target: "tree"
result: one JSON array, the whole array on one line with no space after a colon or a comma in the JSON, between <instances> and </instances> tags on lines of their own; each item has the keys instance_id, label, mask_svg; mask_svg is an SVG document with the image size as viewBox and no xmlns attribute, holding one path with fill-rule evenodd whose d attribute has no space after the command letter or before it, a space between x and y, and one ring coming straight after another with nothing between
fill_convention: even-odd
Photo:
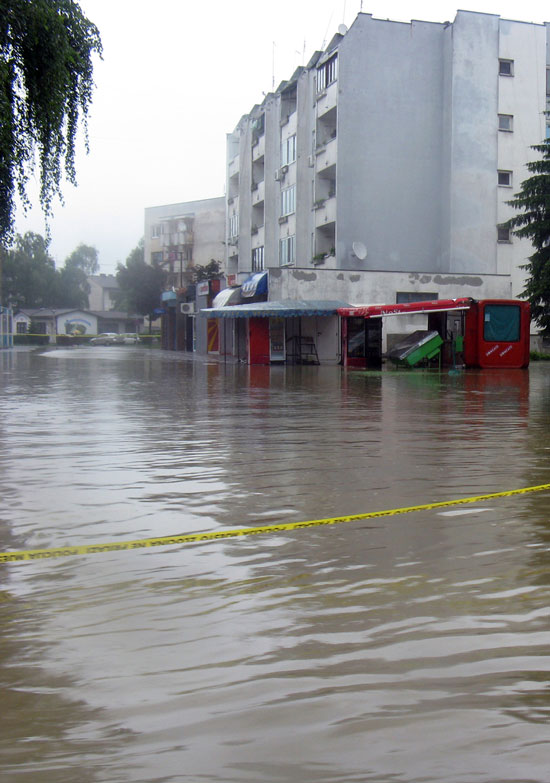
<instances>
[{"instance_id":1,"label":"tree","mask_svg":"<svg viewBox=\"0 0 550 783\"><path fill-rule=\"evenodd\" d=\"M540 159L527 163L527 169L534 175L521 183L521 190L508 203L521 212L507 222L506 227L510 228L516 236L529 239L535 251L521 268L528 272L525 288L521 295L530 301L532 316L545 334L550 334L550 139L540 144L533 145L532 149L542 155Z\"/></svg>"},{"instance_id":2,"label":"tree","mask_svg":"<svg viewBox=\"0 0 550 783\"><path fill-rule=\"evenodd\" d=\"M13 247L9 250L0 248L1 265L3 269L3 301L13 308L53 306L57 299L57 278L54 259L49 255L46 242L42 236L28 231L24 236L17 235Z\"/></svg>"},{"instance_id":3,"label":"tree","mask_svg":"<svg viewBox=\"0 0 550 783\"><path fill-rule=\"evenodd\" d=\"M65 259L65 268L71 268L80 269L88 276L96 274L100 268L98 258L98 252L96 248L82 243Z\"/></svg>"},{"instance_id":4,"label":"tree","mask_svg":"<svg viewBox=\"0 0 550 783\"><path fill-rule=\"evenodd\" d=\"M119 286L119 292L116 298L116 305L130 313L149 316L149 328L154 317L154 311L159 305L161 294L166 278L166 272L156 264L150 265L144 261L144 242L142 238L137 246L130 252L125 265L118 263L116 276Z\"/></svg>"},{"instance_id":5,"label":"tree","mask_svg":"<svg viewBox=\"0 0 550 783\"><path fill-rule=\"evenodd\" d=\"M0 247L0 268L3 268L3 298L6 303L15 308L32 308L43 307L83 309L88 307L88 297L90 289L87 279L87 275L81 264L75 262L74 258L79 249L87 246L81 245L67 259L63 268L56 271L54 259L49 255L47 241L40 235L28 231L24 236L17 235L12 248L8 250Z\"/></svg>"},{"instance_id":6,"label":"tree","mask_svg":"<svg viewBox=\"0 0 550 783\"><path fill-rule=\"evenodd\" d=\"M191 266L189 270L191 276L191 280L195 283L218 278L221 271L221 267L220 263L212 258L209 263L203 266L199 265Z\"/></svg>"},{"instance_id":7,"label":"tree","mask_svg":"<svg viewBox=\"0 0 550 783\"><path fill-rule=\"evenodd\" d=\"M26 207L29 203L25 189L37 155L39 164L40 186L39 200L46 217L50 216L52 202L55 196L61 197L61 183L64 171L69 182L76 185L75 164L75 143L79 122L83 120L87 148L87 117L93 90L92 54L102 55L102 46L98 30L83 14L78 4L72 0L0 0L0 241L12 239L16 194Z\"/></svg>"}]
</instances>

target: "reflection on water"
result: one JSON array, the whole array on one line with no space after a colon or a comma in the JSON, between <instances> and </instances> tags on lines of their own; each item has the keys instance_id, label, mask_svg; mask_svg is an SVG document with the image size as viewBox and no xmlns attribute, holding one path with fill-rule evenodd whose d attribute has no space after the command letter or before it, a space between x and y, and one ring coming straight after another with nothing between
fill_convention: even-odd
<instances>
[{"instance_id":1,"label":"reflection on water","mask_svg":"<svg viewBox=\"0 0 550 783\"><path fill-rule=\"evenodd\" d=\"M4 696L0 722L0 770L5 781L235 781L301 783L368 781L548 781L550 710L549 493L541 493L452 508L264 536L0 567L0 664ZM65 545L310 519L430 502L550 482L550 368L535 365L529 371L446 374L385 372L369 375L322 367L249 367L197 362L161 352L113 348L0 353L0 550Z\"/></svg>"}]
</instances>

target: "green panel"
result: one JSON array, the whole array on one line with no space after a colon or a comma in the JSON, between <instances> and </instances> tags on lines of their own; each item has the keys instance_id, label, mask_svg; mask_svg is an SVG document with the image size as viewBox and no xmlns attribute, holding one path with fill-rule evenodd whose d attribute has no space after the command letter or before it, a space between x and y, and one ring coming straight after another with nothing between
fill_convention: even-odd
<instances>
[{"instance_id":1,"label":"green panel","mask_svg":"<svg viewBox=\"0 0 550 783\"><path fill-rule=\"evenodd\" d=\"M421 361L425 359L433 358L438 352L440 347L443 343L443 341L439 334L436 335L430 340L414 350L404 359L404 363L410 366L413 366Z\"/></svg>"}]
</instances>

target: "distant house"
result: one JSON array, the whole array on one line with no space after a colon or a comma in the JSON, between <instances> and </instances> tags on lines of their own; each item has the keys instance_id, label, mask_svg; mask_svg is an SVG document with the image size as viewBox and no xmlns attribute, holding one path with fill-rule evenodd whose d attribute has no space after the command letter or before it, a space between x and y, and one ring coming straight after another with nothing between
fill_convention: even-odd
<instances>
[{"instance_id":1,"label":"distant house","mask_svg":"<svg viewBox=\"0 0 550 783\"><path fill-rule=\"evenodd\" d=\"M112 275L101 274L99 275L88 276L87 280L90 287L89 300L89 309L93 311L107 311L116 309L115 295L119 290L119 286L116 277Z\"/></svg>"},{"instance_id":2,"label":"distant house","mask_svg":"<svg viewBox=\"0 0 550 783\"><path fill-rule=\"evenodd\" d=\"M112 310L104 311L44 308L29 308L21 309L13 318L14 327L16 334L25 334L31 331L31 324L33 333L47 335L55 341L56 335L77 334L94 335L103 332L136 332L143 323L143 318L139 316L130 316L126 313Z\"/></svg>"}]
</instances>

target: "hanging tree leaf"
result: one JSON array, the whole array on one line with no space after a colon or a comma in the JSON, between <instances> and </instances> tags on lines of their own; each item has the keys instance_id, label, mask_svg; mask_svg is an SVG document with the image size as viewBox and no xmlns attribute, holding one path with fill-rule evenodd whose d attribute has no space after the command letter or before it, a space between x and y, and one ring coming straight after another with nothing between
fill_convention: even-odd
<instances>
[{"instance_id":1,"label":"hanging tree leaf","mask_svg":"<svg viewBox=\"0 0 550 783\"><path fill-rule=\"evenodd\" d=\"M72 0L0 0L0 242L13 236L15 201L17 193L25 207L29 204L26 187L36 161L39 167L40 187L40 203L46 217L50 216L53 198L61 195L61 184L64 173L70 183L76 184L75 165L75 144L79 121L83 123L87 150L87 117L94 85L92 57L95 51L101 57L102 47L98 30L83 14L78 4Z\"/></svg>"}]
</instances>

